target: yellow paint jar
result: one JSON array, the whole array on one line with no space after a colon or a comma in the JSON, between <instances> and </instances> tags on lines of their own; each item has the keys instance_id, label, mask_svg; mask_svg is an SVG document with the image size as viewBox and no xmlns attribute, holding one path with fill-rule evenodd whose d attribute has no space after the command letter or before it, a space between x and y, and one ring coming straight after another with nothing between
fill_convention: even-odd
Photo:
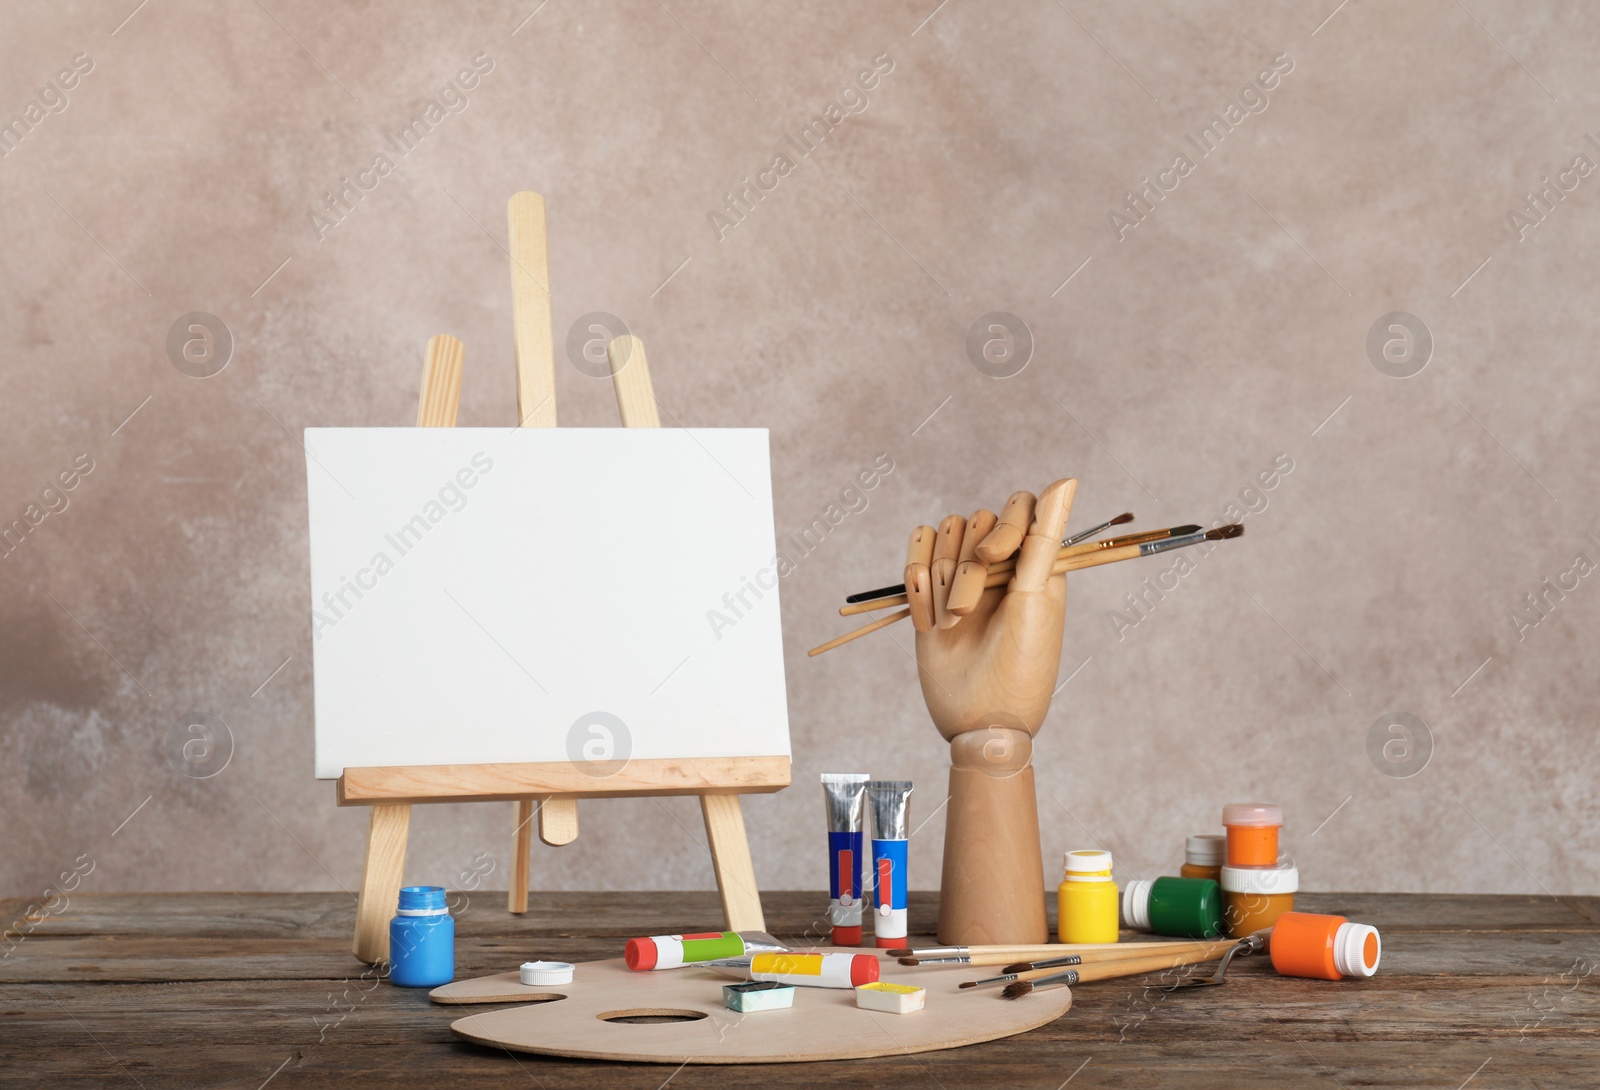
<instances>
[{"instance_id":1,"label":"yellow paint jar","mask_svg":"<svg viewBox=\"0 0 1600 1090\"><path fill-rule=\"evenodd\" d=\"M1119 893L1112 876L1112 853L1100 850L1077 850L1065 853L1064 877L1058 889L1058 938L1063 943L1116 943L1119 938Z\"/></svg>"},{"instance_id":2,"label":"yellow paint jar","mask_svg":"<svg viewBox=\"0 0 1600 1090\"><path fill-rule=\"evenodd\" d=\"M1273 926L1280 915L1294 908L1294 895L1298 889L1298 869L1292 863L1274 867L1242 867L1222 866L1221 871L1224 922L1230 937L1240 938Z\"/></svg>"}]
</instances>

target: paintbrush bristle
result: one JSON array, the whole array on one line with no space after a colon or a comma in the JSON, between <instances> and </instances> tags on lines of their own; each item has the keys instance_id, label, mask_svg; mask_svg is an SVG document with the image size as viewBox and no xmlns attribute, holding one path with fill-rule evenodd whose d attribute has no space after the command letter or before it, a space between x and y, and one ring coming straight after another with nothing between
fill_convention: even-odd
<instances>
[{"instance_id":1,"label":"paintbrush bristle","mask_svg":"<svg viewBox=\"0 0 1600 1090\"><path fill-rule=\"evenodd\" d=\"M912 956L914 951L910 948L898 948L891 949L886 952L888 956L900 958Z\"/></svg>"},{"instance_id":2,"label":"paintbrush bristle","mask_svg":"<svg viewBox=\"0 0 1600 1090\"><path fill-rule=\"evenodd\" d=\"M959 984L958 987L961 989L969 989L977 987L977 981L967 981Z\"/></svg>"},{"instance_id":3,"label":"paintbrush bristle","mask_svg":"<svg viewBox=\"0 0 1600 1090\"><path fill-rule=\"evenodd\" d=\"M1126 524L1134 521L1135 515L1131 512L1126 512L1109 521L1109 525L1113 526Z\"/></svg>"},{"instance_id":4,"label":"paintbrush bristle","mask_svg":"<svg viewBox=\"0 0 1600 1090\"><path fill-rule=\"evenodd\" d=\"M900 964L906 966L916 966L920 964L920 960L915 957L908 956L898 958Z\"/></svg>"},{"instance_id":5,"label":"paintbrush bristle","mask_svg":"<svg viewBox=\"0 0 1600 1090\"><path fill-rule=\"evenodd\" d=\"M1007 975L1015 973L1029 971L1035 967L1033 962L1029 961L1025 961L1006 966L1000 970L1000 975Z\"/></svg>"},{"instance_id":6,"label":"paintbrush bristle","mask_svg":"<svg viewBox=\"0 0 1600 1090\"><path fill-rule=\"evenodd\" d=\"M1236 538L1242 535L1244 531L1244 525L1235 523L1223 526L1206 532L1205 536L1207 540L1219 540Z\"/></svg>"},{"instance_id":7,"label":"paintbrush bristle","mask_svg":"<svg viewBox=\"0 0 1600 1090\"><path fill-rule=\"evenodd\" d=\"M1019 981L1008 985L1002 991L1000 996L1004 999L1013 1000L1030 993L1034 988L1034 984L1030 981Z\"/></svg>"}]
</instances>

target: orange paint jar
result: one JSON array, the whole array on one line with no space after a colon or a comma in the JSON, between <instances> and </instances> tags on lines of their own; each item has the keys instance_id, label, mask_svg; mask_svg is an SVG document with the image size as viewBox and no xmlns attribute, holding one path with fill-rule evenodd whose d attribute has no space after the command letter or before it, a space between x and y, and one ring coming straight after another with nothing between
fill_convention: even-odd
<instances>
[{"instance_id":1,"label":"orange paint jar","mask_svg":"<svg viewBox=\"0 0 1600 1090\"><path fill-rule=\"evenodd\" d=\"M1187 836L1185 848L1185 861L1180 870L1180 877L1209 879L1220 882L1220 872L1225 860L1225 838L1217 833Z\"/></svg>"},{"instance_id":2,"label":"orange paint jar","mask_svg":"<svg viewBox=\"0 0 1600 1090\"><path fill-rule=\"evenodd\" d=\"M1346 976L1365 978L1375 974L1381 955L1381 940L1377 929L1369 925L1349 922L1346 917L1288 911L1277 918L1270 941L1270 956L1275 969L1282 975L1339 981Z\"/></svg>"},{"instance_id":3,"label":"orange paint jar","mask_svg":"<svg viewBox=\"0 0 1600 1090\"><path fill-rule=\"evenodd\" d=\"M1279 832L1283 824L1282 807L1277 805L1253 803L1232 803L1224 806L1222 822L1227 831L1226 865L1232 867L1273 867L1277 865Z\"/></svg>"},{"instance_id":4,"label":"orange paint jar","mask_svg":"<svg viewBox=\"0 0 1600 1090\"><path fill-rule=\"evenodd\" d=\"M1294 896L1298 889L1298 871L1296 865L1289 865L1267 868L1236 868L1228 864L1221 868L1221 886L1223 893L1223 918L1230 937L1240 938L1275 925L1279 917L1293 909Z\"/></svg>"}]
</instances>

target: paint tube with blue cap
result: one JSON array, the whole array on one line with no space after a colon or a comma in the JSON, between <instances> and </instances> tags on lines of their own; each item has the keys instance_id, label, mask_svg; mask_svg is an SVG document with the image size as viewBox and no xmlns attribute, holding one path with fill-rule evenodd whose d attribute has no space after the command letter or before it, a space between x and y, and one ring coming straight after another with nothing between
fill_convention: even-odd
<instances>
[{"instance_id":1,"label":"paint tube with blue cap","mask_svg":"<svg viewBox=\"0 0 1600 1090\"><path fill-rule=\"evenodd\" d=\"M866 786L873 817L874 930L877 947L903 947L907 936L907 888L909 821L909 799L913 789L912 781L871 781Z\"/></svg>"},{"instance_id":2,"label":"paint tube with blue cap","mask_svg":"<svg viewBox=\"0 0 1600 1090\"><path fill-rule=\"evenodd\" d=\"M865 793L870 777L866 774L826 774L821 775L828 823L830 903L828 913L831 930L831 943L836 946L860 946L862 941L862 889L861 872L864 855Z\"/></svg>"}]
</instances>

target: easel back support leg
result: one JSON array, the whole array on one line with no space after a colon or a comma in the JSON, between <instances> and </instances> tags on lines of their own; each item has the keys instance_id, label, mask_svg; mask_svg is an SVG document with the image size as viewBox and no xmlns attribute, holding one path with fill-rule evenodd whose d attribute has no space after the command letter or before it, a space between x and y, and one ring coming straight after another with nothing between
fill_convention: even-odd
<instances>
[{"instance_id":1,"label":"easel back support leg","mask_svg":"<svg viewBox=\"0 0 1600 1090\"><path fill-rule=\"evenodd\" d=\"M559 796L545 796L539 810L539 836L541 841L550 846L561 846L572 843L578 836L577 800L569 797Z\"/></svg>"},{"instance_id":2,"label":"easel back support leg","mask_svg":"<svg viewBox=\"0 0 1600 1090\"><path fill-rule=\"evenodd\" d=\"M361 886L358 894L356 928L352 953L362 961L372 965L387 960L389 955L389 923L398 906L398 894L402 884L411 809L410 804L380 804L372 806Z\"/></svg>"}]
</instances>

